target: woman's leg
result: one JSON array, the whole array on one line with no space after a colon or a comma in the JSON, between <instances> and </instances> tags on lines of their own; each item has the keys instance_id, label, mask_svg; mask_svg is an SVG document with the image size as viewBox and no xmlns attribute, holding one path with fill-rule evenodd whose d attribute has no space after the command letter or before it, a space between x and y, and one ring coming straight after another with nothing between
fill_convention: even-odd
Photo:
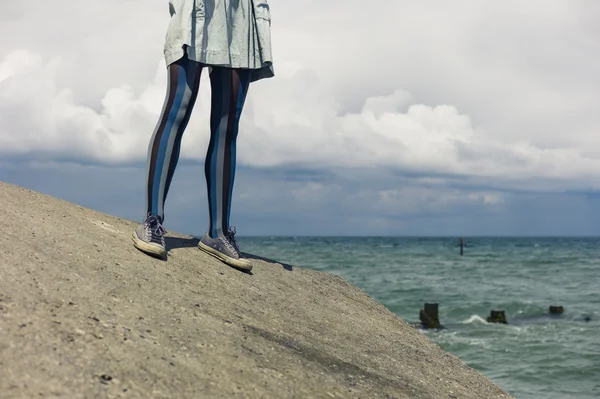
<instances>
[{"instance_id":1,"label":"woman's leg","mask_svg":"<svg viewBox=\"0 0 600 399\"><path fill-rule=\"evenodd\" d=\"M149 144L147 162L146 207L147 214L157 215L164 222L164 205L172 179L179 157L181 140L191 114L198 92L202 68L202 64L190 60L185 56L168 67L169 74L167 96L166 96L162 111Z\"/></svg>"},{"instance_id":2,"label":"woman's leg","mask_svg":"<svg viewBox=\"0 0 600 399\"><path fill-rule=\"evenodd\" d=\"M213 69L210 76L212 93L210 122L211 128L211 136L205 163L205 174L206 178L210 220L208 234L212 239L224 235L229 231L231 204L236 166L236 141L239 123L250 81L250 71L243 69L217 68Z\"/></svg>"},{"instance_id":3,"label":"woman's leg","mask_svg":"<svg viewBox=\"0 0 600 399\"><path fill-rule=\"evenodd\" d=\"M227 68L214 68L210 75L212 92L211 109L211 137L205 163L205 172L206 178L210 221L208 231L199 242L199 248L216 257L233 267L249 272L252 268L251 263L243 257L234 238L235 232L229 225L230 212L236 166L236 141L239 123L250 80L250 70L239 70Z\"/></svg>"},{"instance_id":4,"label":"woman's leg","mask_svg":"<svg viewBox=\"0 0 600 399\"><path fill-rule=\"evenodd\" d=\"M192 111L197 96L202 68L202 64L191 61L185 56L168 67L168 87L162 111L150 141L148 151L146 174L146 218L133 234L134 245L142 251L155 255L164 256L166 252L162 223L164 219L164 206L173 176L179 157L181 141Z\"/></svg>"}]
</instances>

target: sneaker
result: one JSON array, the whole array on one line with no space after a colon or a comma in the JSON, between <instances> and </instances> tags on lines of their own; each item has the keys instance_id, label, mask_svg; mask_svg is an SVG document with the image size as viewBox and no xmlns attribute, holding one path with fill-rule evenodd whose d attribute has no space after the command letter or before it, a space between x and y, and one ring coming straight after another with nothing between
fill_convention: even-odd
<instances>
[{"instance_id":1,"label":"sneaker","mask_svg":"<svg viewBox=\"0 0 600 399\"><path fill-rule=\"evenodd\" d=\"M225 263L235 268L245 271L250 271L252 268L250 261L242 256L241 252L237 243L234 238L235 234L235 229L233 226L226 234L213 239L206 233L199 242L198 247L205 252L219 259Z\"/></svg>"},{"instance_id":2,"label":"sneaker","mask_svg":"<svg viewBox=\"0 0 600 399\"><path fill-rule=\"evenodd\" d=\"M146 219L133 233L132 237L135 247L148 254L163 257L166 255L166 247L164 237L166 231L161 224L159 217L157 215L149 214Z\"/></svg>"}]
</instances>

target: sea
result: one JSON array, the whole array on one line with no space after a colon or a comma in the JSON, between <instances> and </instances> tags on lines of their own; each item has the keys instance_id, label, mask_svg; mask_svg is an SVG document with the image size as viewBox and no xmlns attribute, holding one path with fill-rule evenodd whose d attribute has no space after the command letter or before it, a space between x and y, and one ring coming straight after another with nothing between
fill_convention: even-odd
<instances>
[{"instance_id":1,"label":"sea","mask_svg":"<svg viewBox=\"0 0 600 399\"><path fill-rule=\"evenodd\" d=\"M357 286L408 322L418 322L420 309L427 303L438 303L442 330L422 330L433 341L485 375L504 390L519 399L600 399L600 238L510 238L466 237L466 246L461 257L457 237L396 238L392 237L239 237L238 241L243 251L303 267L339 275ZM508 324L489 323L485 320L492 310L504 310ZM563 306L564 312L556 317L548 315L550 305Z\"/></svg>"}]
</instances>

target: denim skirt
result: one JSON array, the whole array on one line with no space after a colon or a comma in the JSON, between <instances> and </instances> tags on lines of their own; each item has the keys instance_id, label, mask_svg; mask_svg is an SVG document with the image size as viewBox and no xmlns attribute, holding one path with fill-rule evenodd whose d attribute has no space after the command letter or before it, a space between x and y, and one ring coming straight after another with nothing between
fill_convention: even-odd
<instances>
[{"instance_id":1,"label":"denim skirt","mask_svg":"<svg viewBox=\"0 0 600 399\"><path fill-rule=\"evenodd\" d=\"M268 0L169 0L170 18L164 48L164 55L167 66L181 58L186 54L189 59L211 66L252 69L251 81L274 77L271 43L271 15Z\"/></svg>"}]
</instances>

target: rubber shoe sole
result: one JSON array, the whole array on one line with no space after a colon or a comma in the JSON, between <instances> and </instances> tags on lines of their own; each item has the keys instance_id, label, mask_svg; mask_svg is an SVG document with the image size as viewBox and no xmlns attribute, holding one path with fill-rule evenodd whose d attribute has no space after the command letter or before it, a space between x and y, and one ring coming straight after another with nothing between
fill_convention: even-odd
<instances>
[{"instance_id":1,"label":"rubber shoe sole","mask_svg":"<svg viewBox=\"0 0 600 399\"><path fill-rule=\"evenodd\" d=\"M148 243L138 238L135 230L132 235L132 239L135 247L143 252L147 253L147 254L165 258L166 254L166 248L164 248L159 245Z\"/></svg>"},{"instance_id":2,"label":"rubber shoe sole","mask_svg":"<svg viewBox=\"0 0 600 399\"><path fill-rule=\"evenodd\" d=\"M248 260L242 259L235 259L228 256L208 246L201 242L199 242L198 247L203 251L210 255L211 255L225 263L230 266L243 271L252 271L252 264Z\"/></svg>"}]
</instances>

